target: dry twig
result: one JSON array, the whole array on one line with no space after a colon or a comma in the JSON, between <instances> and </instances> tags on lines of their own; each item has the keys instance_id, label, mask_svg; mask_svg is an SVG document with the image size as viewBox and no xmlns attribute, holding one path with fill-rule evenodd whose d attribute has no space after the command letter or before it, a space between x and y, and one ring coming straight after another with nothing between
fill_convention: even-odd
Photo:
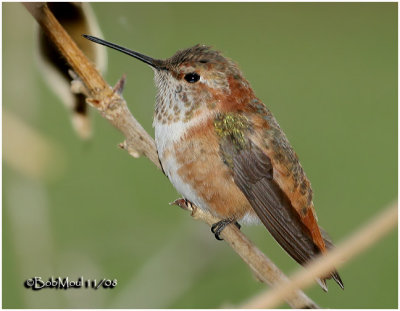
<instances>
[{"instance_id":1,"label":"dry twig","mask_svg":"<svg viewBox=\"0 0 400 311\"><path fill-rule=\"evenodd\" d=\"M154 141L131 114L124 99L121 95L124 83L124 77L119 81L114 89L107 84L93 65L84 55L55 18L45 3L24 3L25 6L59 49L86 87L91 97L88 101L95 108L124 135L126 140L120 146L125 149L133 156L146 155L159 169L160 166ZM259 250L234 226L228 226L221 235L224 239L252 269L260 280L271 285L282 281L286 281L287 277ZM287 302L292 308L318 308L315 303L301 291L297 291ZM181 200L176 200L178 204L191 211L194 218L202 220L210 225L220 220L191 205L182 204Z\"/></svg>"}]
</instances>

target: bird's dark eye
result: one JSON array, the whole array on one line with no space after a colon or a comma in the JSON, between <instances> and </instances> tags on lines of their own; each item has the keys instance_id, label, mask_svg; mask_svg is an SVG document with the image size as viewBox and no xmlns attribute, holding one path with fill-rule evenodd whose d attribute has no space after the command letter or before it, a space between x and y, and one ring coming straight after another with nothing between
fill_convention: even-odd
<instances>
[{"instance_id":1,"label":"bird's dark eye","mask_svg":"<svg viewBox=\"0 0 400 311\"><path fill-rule=\"evenodd\" d=\"M193 73L189 73L184 76L184 78L187 82L191 83L195 83L195 82L199 81L200 77L201 76L194 72Z\"/></svg>"}]
</instances>

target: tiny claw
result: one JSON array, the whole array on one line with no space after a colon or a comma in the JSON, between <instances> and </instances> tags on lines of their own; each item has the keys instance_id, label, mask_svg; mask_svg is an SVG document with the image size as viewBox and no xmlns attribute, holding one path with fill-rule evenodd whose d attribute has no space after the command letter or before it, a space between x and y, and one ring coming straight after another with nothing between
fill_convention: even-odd
<instances>
[{"instance_id":1,"label":"tiny claw","mask_svg":"<svg viewBox=\"0 0 400 311\"><path fill-rule=\"evenodd\" d=\"M215 233L214 235L217 240L222 241L224 240L220 237L219 233Z\"/></svg>"},{"instance_id":2,"label":"tiny claw","mask_svg":"<svg viewBox=\"0 0 400 311\"><path fill-rule=\"evenodd\" d=\"M118 94L121 95L122 95L126 80L126 75L124 74L116 84L113 89L113 92Z\"/></svg>"},{"instance_id":3,"label":"tiny claw","mask_svg":"<svg viewBox=\"0 0 400 311\"><path fill-rule=\"evenodd\" d=\"M236 226L240 229L240 225L233 219L229 218L230 219L224 219L216 223L211 226L211 232L214 233L216 239L222 241L220 240L224 240L220 237L221 232L223 231L225 227L233 222L234 222Z\"/></svg>"},{"instance_id":4,"label":"tiny claw","mask_svg":"<svg viewBox=\"0 0 400 311\"><path fill-rule=\"evenodd\" d=\"M211 231L214 235L215 234L215 230L218 224L219 223L214 223L211 227Z\"/></svg>"},{"instance_id":5,"label":"tiny claw","mask_svg":"<svg viewBox=\"0 0 400 311\"><path fill-rule=\"evenodd\" d=\"M219 237L221 232L222 231L218 230L218 228L220 224L220 222L216 223L211 226L211 231L214 235L217 240L222 241L223 239Z\"/></svg>"}]
</instances>

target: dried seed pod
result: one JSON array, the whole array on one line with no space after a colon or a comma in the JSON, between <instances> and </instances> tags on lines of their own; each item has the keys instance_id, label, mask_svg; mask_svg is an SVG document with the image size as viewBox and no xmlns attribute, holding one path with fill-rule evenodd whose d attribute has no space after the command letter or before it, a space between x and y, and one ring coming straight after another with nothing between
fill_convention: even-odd
<instances>
[{"instance_id":1,"label":"dried seed pod","mask_svg":"<svg viewBox=\"0 0 400 311\"><path fill-rule=\"evenodd\" d=\"M88 106L86 102L86 96L81 93L75 94L71 89L71 84L72 78L68 71L71 70L69 65L43 31L39 27L38 34L38 44L39 66L46 81L58 96L71 113L71 120L74 128L78 135L83 139L87 139L91 137L91 124L88 112ZM96 34L101 37L102 35L93 11L89 3L55 2L51 2L47 5L57 19L87 57L93 61L96 65L97 69L104 73L107 61L105 48L101 46L92 44L81 36L86 33Z\"/></svg>"}]
</instances>

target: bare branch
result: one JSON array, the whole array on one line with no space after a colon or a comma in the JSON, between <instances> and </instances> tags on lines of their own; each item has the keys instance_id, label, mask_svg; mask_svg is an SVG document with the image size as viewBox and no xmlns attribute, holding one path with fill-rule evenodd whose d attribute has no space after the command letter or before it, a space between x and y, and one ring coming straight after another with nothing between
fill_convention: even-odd
<instances>
[{"instance_id":1,"label":"bare branch","mask_svg":"<svg viewBox=\"0 0 400 311\"><path fill-rule=\"evenodd\" d=\"M294 274L290 280L282 282L272 289L256 297L241 307L248 309L251 308L275 308L284 300L291 296L294 290L302 289L314 283L315 279L332 271L333 267L338 267L349 261L353 257L360 253L367 248L371 246L382 237L396 227L398 215L397 201L382 212L369 223L363 227L350 237L340 244L333 250L327 254L319 257L309 263L307 267Z\"/></svg>"}]
</instances>

